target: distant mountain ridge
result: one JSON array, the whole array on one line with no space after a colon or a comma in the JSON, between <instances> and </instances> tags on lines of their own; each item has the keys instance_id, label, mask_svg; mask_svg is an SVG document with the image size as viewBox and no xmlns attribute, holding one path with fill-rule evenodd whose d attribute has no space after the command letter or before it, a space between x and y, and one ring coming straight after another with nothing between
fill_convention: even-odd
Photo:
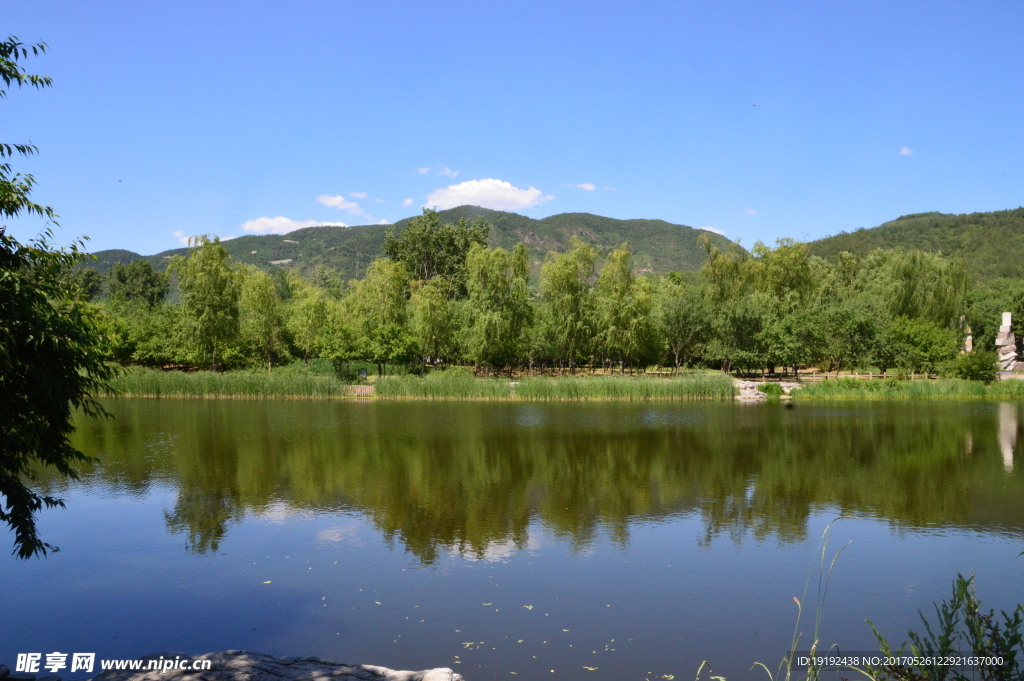
<instances>
[{"instance_id":1,"label":"distant mountain ridge","mask_svg":"<svg viewBox=\"0 0 1024 681\"><path fill-rule=\"evenodd\" d=\"M620 243L629 243L638 272L698 271L705 256L697 241L705 233L720 250L733 243L719 234L658 220L621 220L584 213L565 213L537 220L522 215L470 206L464 206L439 212L444 223L483 216L493 225L488 244L509 249L521 241L528 246L535 274L548 251L564 251L573 234L596 246L603 255ZM810 253L831 260L844 250L862 256L876 249L917 249L964 257L972 277L982 281L1000 277L1024 278L1024 207L1010 210L964 214L923 213L906 215L873 228L865 228L812 241L809 246ZM309 270L321 264L341 271L346 278L360 278L371 261L383 254L384 235L389 224L348 227L310 227L284 235L244 236L222 242L235 260L269 269L274 263ZM188 253L185 247L147 256L124 250L99 250L97 268L104 272L116 262L127 263L143 258L162 271L171 257ZM411 217L394 223L400 232Z\"/></svg>"},{"instance_id":2,"label":"distant mountain ridge","mask_svg":"<svg viewBox=\"0 0 1024 681\"><path fill-rule=\"evenodd\" d=\"M1024 206L1017 209L966 214L946 214L935 212L905 215L876 227L839 234L811 242L809 252L830 260L844 251L860 256L877 249L889 250L894 248L916 249L963 257L967 263L969 273L979 281L1002 277L1024 278Z\"/></svg>"},{"instance_id":3,"label":"distant mountain ridge","mask_svg":"<svg viewBox=\"0 0 1024 681\"><path fill-rule=\"evenodd\" d=\"M521 241L528 247L534 272L538 271L548 251L565 251L571 236L578 236L597 248L603 257L618 244L627 243L634 256L635 267L641 273L662 273L670 271L697 271L704 260L704 252L697 240L706 233L718 248L727 248L732 242L722 235L660 220L621 220L584 213L564 213L537 220L514 213L491 210L474 206L462 206L438 212L443 223L457 223L460 218L473 219L483 217L492 224L488 245L510 249ZM361 278L369 264L383 253L384 234L392 225L368 225L351 227L326 226L305 228L282 235L248 235L221 242L235 261L255 265L265 269L276 265L297 267L305 271L320 265L339 270L345 278ZM178 248L148 256L117 249L96 252L96 267L103 273L117 263L126 264L139 259L147 260L158 270L164 270L172 256L187 254L187 248ZM411 217L394 224L399 234Z\"/></svg>"}]
</instances>

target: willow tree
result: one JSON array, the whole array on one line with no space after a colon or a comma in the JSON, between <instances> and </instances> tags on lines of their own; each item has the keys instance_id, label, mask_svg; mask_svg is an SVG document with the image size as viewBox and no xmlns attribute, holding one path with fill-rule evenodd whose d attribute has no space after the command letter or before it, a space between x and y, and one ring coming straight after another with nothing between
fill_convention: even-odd
<instances>
[{"instance_id":1,"label":"willow tree","mask_svg":"<svg viewBox=\"0 0 1024 681\"><path fill-rule=\"evenodd\" d=\"M103 338L82 300L81 290L68 284L68 275L85 257L79 242L60 250L53 247L49 230L37 241L24 245L6 234L6 226L0 226L0 498L0 520L14 532L14 552L23 559L57 549L41 540L36 525L36 514L43 508L64 507L64 501L31 488L40 469L51 468L65 478L78 478L74 466L89 459L71 445L69 438L73 431L72 418L77 409L93 417L107 414L91 395L106 391L115 371L104 361ZM54 209L32 202L30 195L35 183L32 176L15 173L8 159L15 155L26 156L37 152L33 145L0 143L0 215L3 219L34 215L53 222ZM18 61L45 51L47 45L24 46L13 36L0 43L0 99L6 97L6 89L12 85L41 88L51 86L50 78L27 74Z\"/></svg>"},{"instance_id":2,"label":"willow tree","mask_svg":"<svg viewBox=\"0 0 1024 681\"><path fill-rule=\"evenodd\" d=\"M589 357L597 330L597 312L591 287L595 274L596 250L574 236L570 240L569 251L560 254L549 253L541 270L541 299L546 308L545 316L550 322L546 334L550 351L561 362L567 363L573 372L578 363Z\"/></svg>"},{"instance_id":3,"label":"willow tree","mask_svg":"<svg viewBox=\"0 0 1024 681\"><path fill-rule=\"evenodd\" d=\"M240 302L240 325L243 336L248 337L256 346L266 361L268 373L272 372L275 357L281 344L281 336L284 327L281 302L277 294L274 281L268 274L254 267L244 271Z\"/></svg>"},{"instance_id":4,"label":"willow tree","mask_svg":"<svg viewBox=\"0 0 1024 681\"><path fill-rule=\"evenodd\" d=\"M358 334L361 357L377 364L379 373L383 374L387 364L407 361L415 355L415 343L408 331L408 305L409 277L405 264L388 258L379 258L369 266L365 279L352 285L345 303L352 316Z\"/></svg>"},{"instance_id":5,"label":"willow tree","mask_svg":"<svg viewBox=\"0 0 1024 681\"><path fill-rule=\"evenodd\" d=\"M469 350L474 359L487 367L511 367L525 355L532 318L532 311L527 287L528 273L528 256L523 244L518 244L512 254L501 248L488 249L474 243L467 257L470 326L469 331Z\"/></svg>"},{"instance_id":6,"label":"willow tree","mask_svg":"<svg viewBox=\"0 0 1024 681\"><path fill-rule=\"evenodd\" d=\"M317 350L328 323L328 297L322 289L306 286L300 289L291 302L287 319L289 328L296 346L302 353L304 364L308 365L309 358L315 354Z\"/></svg>"},{"instance_id":7,"label":"willow tree","mask_svg":"<svg viewBox=\"0 0 1024 681\"><path fill-rule=\"evenodd\" d=\"M622 370L625 364L635 366L642 364L656 353L659 342L652 316L653 298L649 284L644 277L636 277L631 268L632 254L623 246L613 251L606 260L595 287L599 324L599 342L605 358L618 361Z\"/></svg>"},{"instance_id":8,"label":"willow tree","mask_svg":"<svg viewBox=\"0 0 1024 681\"><path fill-rule=\"evenodd\" d=\"M212 370L217 371L217 349L237 337L239 329L240 276L238 270L229 264L230 256L217 237L203 235L189 239L189 252L187 258L179 256L172 260L169 270L178 276L182 299L182 306L191 325L196 340L202 348L210 353Z\"/></svg>"},{"instance_id":9,"label":"willow tree","mask_svg":"<svg viewBox=\"0 0 1024 681\"><path fill-rule=\"evenodd\" d=\"M451 299L447 296L449 282L436 278L417 287L410 298L412 334L418 345L421 357L432 363L446 363L457 357L462 326L462 302Z\"/></svg>"}]
</instances>

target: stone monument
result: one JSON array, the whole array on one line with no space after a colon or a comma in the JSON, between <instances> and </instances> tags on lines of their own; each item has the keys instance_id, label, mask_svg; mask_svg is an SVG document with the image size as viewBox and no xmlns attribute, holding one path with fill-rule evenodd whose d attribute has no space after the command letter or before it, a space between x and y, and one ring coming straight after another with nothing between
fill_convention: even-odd
<instances>
[{"instance_id":1,"label":"stone monument","mask_svg":"<svg viewBox=\"0 0 1024 681\"><path fill-rule=\"evenodd\" d=\"M995 341L996 349L998 357L997 363L1000 371L1007 372L1012 372L1016 369L1018 364L1017 357L1016 340L1011 328L1012 320L1012 316L1010 312L1002 312L1002 323Z\"/></svg>"},{"instance_id":2,"label":"stone monument","mask_svg":"<svg viewBox=\"0 0 1024 681\"><path fill-rule=\"evenodd\" d=\"M969 353L973 352L973 336L971 327L965 324L965 316L960 316L960 326L965 334L963 344L960 350L961 353Z\"/></svg>"}]
</instances>

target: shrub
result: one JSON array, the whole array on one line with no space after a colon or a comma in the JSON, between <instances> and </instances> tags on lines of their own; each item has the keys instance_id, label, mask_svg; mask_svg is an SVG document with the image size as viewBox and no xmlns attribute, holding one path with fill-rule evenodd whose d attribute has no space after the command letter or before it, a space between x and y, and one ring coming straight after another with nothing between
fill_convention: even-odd
<instances>
[{"instance_id":1,"label":"shrub","mask_svg":"<svg viewBox=\"0 0 1024 681\"><path fill-rule=\"evenodd\" d=\"M997 356L995 352L989 351L976 351L958 355L952 362L948 363L945 373L951 376L966 380L992 382L997 378Z\"/></svg>"}]
</instances>

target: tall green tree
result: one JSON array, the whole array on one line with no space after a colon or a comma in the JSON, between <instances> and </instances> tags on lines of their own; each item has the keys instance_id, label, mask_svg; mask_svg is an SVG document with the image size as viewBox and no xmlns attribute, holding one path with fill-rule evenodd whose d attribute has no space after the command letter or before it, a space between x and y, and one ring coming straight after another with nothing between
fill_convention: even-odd
<instances>
[{"instance_id":1,"label":"tall green tree","mask_svg":"<svg viewBox=\"0 0 1024 681\"><path fill-rule=\"evenodd\" d=\"M891 310L894 317L903 317L911 319L924 319L947 329L957 328L965 309L965 301L968 285L968 278L964 261L959 258L945 258L940 255L921 251L891 252L885 274Z\"/></svg>"},{"instance_id":2,"label":"tall green tree","mask_svg":"<svg viewBox=\"0 0 1024 681\"><path fill-rule=\"evenodd\" d=\"M384 374L387 364L408 361L415 353L415 342L407 330L409 282L408 271L404 263L387 258L379 258L369 266L365 279L354 283L346 300L346 305L351 313L358 333L362 357L378 365L378 373Z\"/></svg>"},{"instance_id":3,"label":"tall green tree","mask_svg":"<svg viewBox=\"0 0 1024 681\"><path fill-rule=\"evenodd\" d=\"M714 304L720 304L737 301L747 293L753 280L754 268L750 255L735 243L728 250L723 252L713 245L709 236L705 234L699 237L699 243L705 249L706 257L701 269L702 278L707 282L711 299Z\"/></svg>"},{"instance_id":4,"label":"tall green tree","mask_svg":"<svg viewBox=\"0 0 1024 681\"><path fill-rule=\"evenodd\" d=\"M394 225L386 232L384 247L385 254L393 260L404 263L411 279L425 281L440 277L446 282L446 296L451 297L466 295L467 277L467 258L470 248L475 244L484 246L490 230L490 224L481 217L470 224L464 217L457 225L441 223L438 213L431 209L424 209L423 214L409 221L399 236L396 232Z\"/></svg>"},{"instance_id":5,"label":"tall green tree","mask_svg":"<svg viewBox=\"0 0 1024 681\"><path fill-rule=\"evenodd\" d=\"M64 501L32 488L39 468L51 468L64 477L76 479L75 465L89 459L70 444L73 415L78 409L93 417L107 414L92 396L107 389L115 370L105 362L104 341L90 307L85 305L78 288L67 286L68 276L85 259L79 243L62 250L53 247L49 230L37 241L24 245L6 234L6 226L0 226L0 498L0 518L14 533L14 552L23 559L57 549L40 539L35 516L42 508L63 507ZM34 203L29 196L35 183L31 175L15 174L8 160L14 155L27 155L37 152L33 145L0 143L0 219L32 214L52 221L56 216L52 208ZM46 49L45 43L27 47L12 36L0 44L0 100L10 86L50 87L50 78L26 73L19 62Z\"/></svg>"},{"instance_id":6,"label":"tall green tree","mask_svg":"<svg viewBox=\"0 0 1024 681\"><path fill-rule=\"evenodd\" d=\"M610 253L595 286L599 324L599 342L604 357L618 362L624 370L624 365L638 366L657 354L658 337L652 316L653 300L649 284L645 278L635 276L631 268L632 254L623 246Z\"/></svg>"},{"instance_id":7,"label":"tall green tree","mask_svg":"<svg viewBox=\"0 0 1024 681\"><path fill-rule=\"evenodd\" d=\"M151 308L163 301L169 290L169 284L166 275L156 272L148 261L139 259L126 266L116 262L107 274L106 280L108 297L112 300L143 304Z\"/></svg>"},{"instance_id":8,"label":"tall green tree","mask_svg":"<svg viewBox=\"0 0 1024 681\"><path fill-rule=\"evenodd\" d=\"M346 300L329 300L327 305L326 326L320 337L318 351L321 357L332 362L336 373L340 378L350 378L350 362L359 355L360 347L358 335L353 318L349 312Z\"/></svg>"},{"instance_id":9,"label":"tall green tree","mask_svg":"<svg viewBox=\"0 0 1024 681\"><path fill-rule=\"evenodd\" d=\"M327 331L328 313L328 300L323 290L307 286L296 295L291 304L288 318L288 322L295 344L302 353L304 363L308 365L308 361L322 343L322 336Z\"/></svg>"},{"instance_id":10,"label":"tall green tree","mask_svg":"<svg viewBox=\"0 0 1024 681\"><path fill-rule=\"evenodd\" d=\"M284 325L281 302L277 295L274 280L268 274L253 267L243 273L240 303L240 325L242 334L253 341L266 361L268 372L272 372L275 357L281 344Z\"/></svg>"},{"instance_id":11,"label":"tall green tree","mask_svg":"<svg viewBox=\"0 0 1024 681\"><path fill-rule=\"evenodd\" d=\"M457 357L462 326L462 303L447 297L448 282L436 278L417 287L410 298L412 334L416 341L421 355L427 362L445 364Z\"/></svg>"},{"instance_id":12,"label":"tall green tree","mask_svg":"<svg viewBox=\"0 0 1024 681\"><path fill-rule=\"evenodd\" d=\"M595 300L592 291L597 253L595 249L574 236L570 240L569 251L559 254L549 253L541 270L541 298L548 309L546 315L551 323L547 331L550 349L556 359L567 364L573 372L577 364L590 356L598 324Z\"/></svg>"},{"instance_id":13,"label":"tall green tree","mask_svg":"<svg viewBox=\"0 0 1024 681\"><path fill-rule=\"evenodd\" d=\"M519 243L513 253L500 248L488 249L474 243L467 257L469 298L468 305L471 321L469 337L469 350L474 359L487 367L499 368L512 366L525 354L532 318L532 313L527 286L528 272L528 256L523 245Z\"/></svg>"},{"instance_id":14,"label":"tall green tree","mask_svg":"<svg viewBox=\"0 0 1024 681\"><path fill-rule=\"evenodd\" d=\"M655 315L670 358L676 371L683 365L691 362L702 355L712 334L712 309L706 304L704 292L700 288L684 284L676 277L665 277L659 284L655 300Z\"/></svg>"},{"instance_id":15,"label":"tall green tree","mask_svg":"<svg viewBox=\"0 0 1024 681\"><path fill-rule=\"evenodd\" d=\"M190 239L188 258L178 256L172 260L169 270L178 276L182 297L182 305L192 326L197 341L209 354L213 371L217 371L217 349L237 338L239 327L240 276L238 270L229 263L230 256L217 237L210 238L204 235Z\"/></svg>"}]
</instances>

